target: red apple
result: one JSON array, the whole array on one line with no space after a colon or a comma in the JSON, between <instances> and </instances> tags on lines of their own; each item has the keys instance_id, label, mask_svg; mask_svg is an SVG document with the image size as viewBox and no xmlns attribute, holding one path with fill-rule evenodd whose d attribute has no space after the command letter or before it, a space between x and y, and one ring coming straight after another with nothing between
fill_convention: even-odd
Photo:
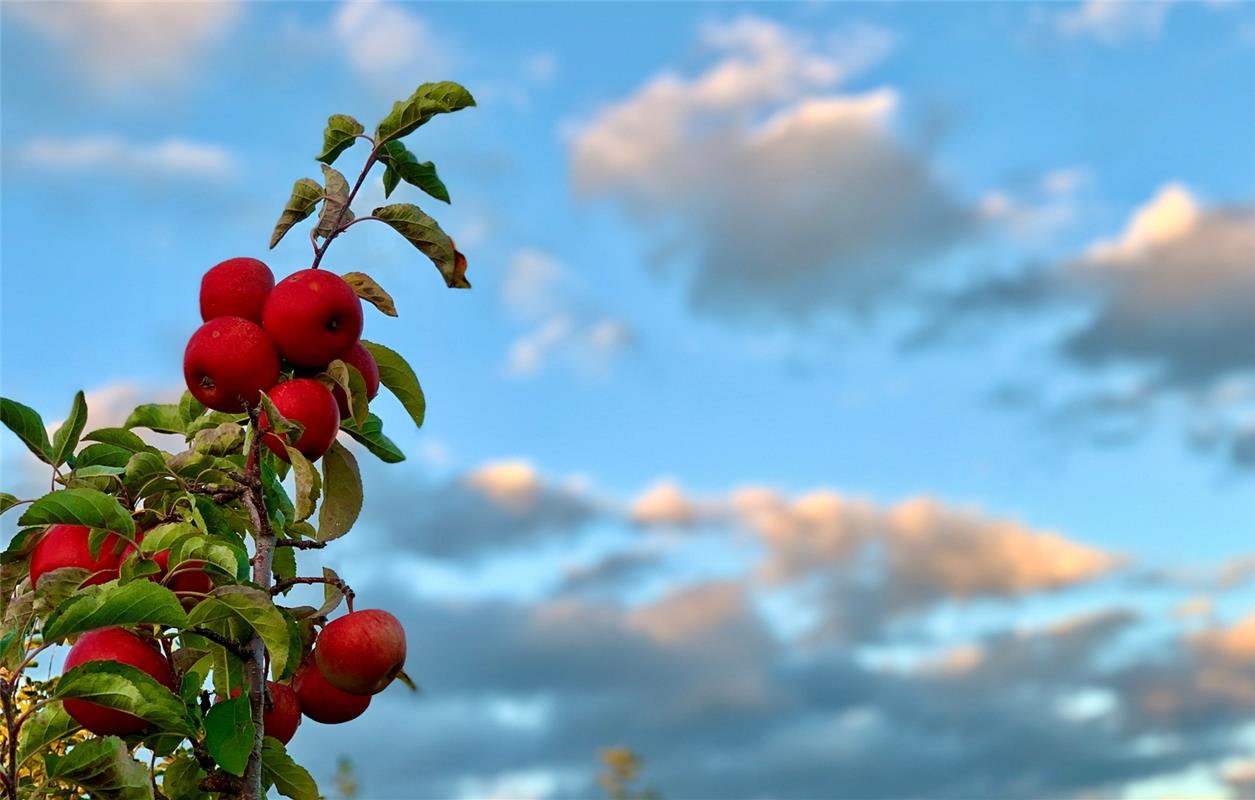
<instances>
[{"instance_id":1,"label":"red apple","mask_svg":"<svg viewBox=\"0 0 1255 800\"><path fill-rule=\"evenodd\" d=\"M361 715L370 704L371 697L367 695L354 695L340 690L329 684L318 668L313 655L304 661L294 675L292 683L299 700L304 715L318 722L329 724L336 724L349 721Z\"/></svg>"},{"instance_id":2,"label":"red apple","mask_svg":"<svg viewBox=\"0 0 1255 800\"><path fill-rule=\"evenodd\" d=\"M332 686L352 694L371 695L382 691L403 668L406 655L405 633L399 621L387 611L373 609L352 612L327 624L318 637L315 654L319 670Z\"/></svg>"},{"instance_id":3,"label":"red apple","mask_svg":"<svg viewBox=\"0 0 1255 800\"><path fill-rule=\"evenodd\" d=\"M363 324L362 303L352 288L339 276L325 270L308 269L294 273L278 283L267 299L263 313L263 325L285 359L301 367L324 367L334 359L343 357L359 339Z\"/></svg>"},{"instance_id":4,"label":"red apple","mask_svg":"<svg viewBox=\"0 0 1255 800\"><path fill-rule=\"evenodd\" d=\"M62 567L78 567L88 569L93 574L81 585L88 586L103 583L118 577L118 569L124 554L119 546L123 539L116 533L107 536L101 546L97 558L92 558L89 543L90 528L82 526L58 524L49 527L34 548L30 562L30 574L32 586L36 585L43 574Z\"/></svg>"},{"instance_id":5,"label":"red apple","mask_svg":"<svg viewBox=\"0 0 1255 800\"><path fill-rule=\"evenodd\" d=\"M302 705L296 691L288 685L267 681L271 703L264 711L263 718L264 735L276 738L286 745L290 742L301 722ZM243 690L236 688L231 691L231 698L238 697Z\"/></svg>"},{"instance_id":6,"label":"red apple","mask_svg":"<svg viewBox=\"0 0 1255 800\"><path fill-rule=\"evenodd\" d=\"M301 423L304 427L303 434L291 445L311 460L317 460L330 448L336 437L341 422L338 406L330 390L316 379L298 378L277 385L268 394L278 412L288 419ZM283 439L272 433L265 433L262 442L285 461L289 460ZM267 430L269 423L267 415L263 412L259 420L262 430Z\"/></svg>"},{"instance_id":7,"label":"red apple","mask_svg":"<svg viewBox=\"0 0 1255 800\"><path fill-rule=\"evenodd\" d=\"M209 270L202 279L200 293L200 308L203 321L227 316L240 317L261 324L264 304L275 284L274 277L267 265L257 259L240 257L229 259L218 264Z\"/></svg>"},{"instance_id":8,"label":"red apple","mask_svg":"<svg viewBox=\"0 0 1255 800\"><path fill-rule=\"evenodd\" d=\"M83 634L71 649L64 663L64 673L81 664L96 661L113 661L136 667L173 692L175 688L175 676L167 659L154 644L124 629L115 627L95 630ZM62 702L66 712L82 726L96 735L126 735L140 731L149 725L144 719L82 699L67 699Z\"/></svg>"},{"instance_id":9,"label":"red apple","mask_svg":"<svg viewBox=\"0 0 1255 800\"><path fill-rule=\"evenodd\" d=\"M361 374L364 380L367 400L373 400L379 392L380 380L378 366L373 356L359 341L345 354L340 358L346 363L356 368ZM338 404L342 419L350 416L349 401L340 385L335 385L331 390Z\"/></svg>"},{"instance_id":10,"label":"red apple","mask_svg":"<svg viewBox=\"0 0 1255 800\"><path fill-rule=\"evenodd\" d=\"M184 374L188 389L203 405L218 411L234 413L244 410L243 401L254 405L258 400L258 393L268 389L278 381L280 367L278 354L272 341L262 328L249 320L238 317L219 317L203 324L191 337L184 354Z\"/></svg>"}]
</instances>

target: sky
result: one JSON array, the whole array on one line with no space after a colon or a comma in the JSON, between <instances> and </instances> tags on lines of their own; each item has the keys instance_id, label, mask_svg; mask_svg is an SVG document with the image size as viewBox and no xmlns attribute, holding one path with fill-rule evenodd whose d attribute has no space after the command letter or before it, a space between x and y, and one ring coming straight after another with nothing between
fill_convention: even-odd
<instances>
[{"instance_id":1,"label":"sky","mask_svg":"<svg viewBox=\"0 0 1255 800\"><path fill-rule=\"evenodd\" d=\"M370 127L420 82L450 79L469 87L479 106L434 120L409 140L450 186L450 207L403 187L392 197L432 212L468 255L471 291L449 291L428 262L384 226L357 225L330 248L324 267L368 272L396 298L398 320L367 311L366 336L404 353L422 378L430 411L420 432L390 397L374 405L409 460L395 466L363 462L367 504L357 530L322 554L368 606L392 609L406 625L418 697L393 686L347 727L303 724L291 750L326 782L339 755L354 760L366 798L580 798L594 796L597 749L625 744L645 757L644 780L670 798L1237 798L1255 793L1255 552L1255 313L1255 5L1219 2L679 4L119 3L7 3L0 7L0 390L57 421L85 388L94 427L119 423L136 403L178 398L181 350L196 325L199 275L229 256L262 257L281 277L310 263L304 227L267 252L268 237L295 178L314 176L326 116L350 113ZM0 439L3 488L38 493L41 481L15 438ZM362 192L358 212L384 202L377 175ZM355 172L365 152L357 146L336 165Z\"/></svg>"}]
</instances>

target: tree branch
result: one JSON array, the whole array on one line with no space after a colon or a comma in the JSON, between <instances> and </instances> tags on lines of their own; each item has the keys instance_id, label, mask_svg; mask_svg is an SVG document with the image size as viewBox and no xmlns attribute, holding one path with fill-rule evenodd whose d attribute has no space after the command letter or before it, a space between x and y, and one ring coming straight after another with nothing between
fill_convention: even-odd
<instances>
[{"instance_id":1,"label":"tree branch","mask_svg":"<svg viewBox=\"0 0 1255 800\"><path fill-rule=\"evenodd\" d=\"M267 513L260 475L261 451L261 433L259 421L259 407L249 405L247 409L250 420L251 436L242 483L247 490L242 496L249 514L255 540L253 580L261 589L269 589L271 582L275 536ZM247 646L248 657L244 660L244 675L255 731L254 745L246 766L238 795L245 800L266 800L261 785L261 755L264 738L264 726L266 670L265 644L255 631Z\"/></svg>"},{"instance_id":2,"label":"tree branch","mask_svg":"<svg viewBox=\"0 0 1255 800\"><path fill-rule=\"evenodd\" d=\"M349 585L341 579L337 578L315 577L294 577L277 581L270 590L272 595L276 595L287 589L297 585L325 584L335 586L344 594L346 603L351 613L355 594Z\"/></svg>"},{"instance_id":3,"label":"tree branch","mask_svg":"<svg viewBox=\"0 0 1255 800\"><path fill-rule=\"evenodd\" d=\"M326 547L329 542L311 540L288 538L277 538L275 542L275 547L288 547L305 550L312 549L322 549Z\"/></svg>"},{"instance_id":4,"label":"tree branch","mask_svg":"<svg viewBox=\"0 0 1255 800\"><path fill-rule=\"evenodd\" d=\"M345 213L349 210L352 203L369 172L376 162L379 149L377 144L372 150L365 163L361 173L351 190L341 210L331 234L327 237L316 251L314 259L311 265L311 269L317 269L331 242L349 226L345 225L342 227Z\"/></svg>"}]
</instances>

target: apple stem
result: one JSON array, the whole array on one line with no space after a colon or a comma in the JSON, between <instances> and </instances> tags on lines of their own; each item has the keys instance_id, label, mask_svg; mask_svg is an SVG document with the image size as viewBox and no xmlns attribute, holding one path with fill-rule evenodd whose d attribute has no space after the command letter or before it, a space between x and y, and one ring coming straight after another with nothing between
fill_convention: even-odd
<instances>
[{"instance_id":1,"label":"apple stem","mask_svg":"<svg viewBox=\"0 0 1255 800\"><path fill-rule=\"evenodd\" d=\"M271 527L265 503L260 474L260 406L247 405L246 409L250 420L251 435L243 483L247 490L242 497L250 515L257 550L253 560L253 581L263 590L270 589L273 566L273 555L276 537ZM239 796L245 800L264 800L265 796L261 786L261 754L264 741L264 723L266 668L266 649L260 635L254 632L246 647L248 657L244 661L244 676L250 701L251 714L255 729L254 745L247 761Z\"/></svg>"},{"instance_id":2,"label":"apple stem","mask_svg":"<svg viewBox=\"0 0 1255 800\"><path fill-rule=\"evenodd\" d=\"M316 247L314 258L310 268L317 269L331 242L341 233L354 223L350 222L347 226L343 224L344 216L349 209L369 172L376 162L380 146L376 145L371 151L339 214L331 233L324 240L321 246Z\"/></svg>"}]
</instances>

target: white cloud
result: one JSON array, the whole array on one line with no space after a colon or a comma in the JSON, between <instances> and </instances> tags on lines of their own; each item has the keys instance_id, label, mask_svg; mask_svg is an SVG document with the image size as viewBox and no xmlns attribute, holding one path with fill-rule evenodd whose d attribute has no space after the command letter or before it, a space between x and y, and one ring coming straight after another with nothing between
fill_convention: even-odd
<instances>
[{"instance_id":1,"label":"white cloud","mask_svg":"<svg viewBox=\"0 0 1255 800\"><path fill-rule=\"evenodd\" d=\"M558 73L558 63L556 54L550 51L541 51L533 54L526 59L523 65L523 74L526 79L537 84L546 84L552 82Z\"/></svg>"},{"instance_id":2,"label":"white cloud","mask_svg":"<svg viewBox=\"0 0 1255 800\"><path fill-rule=\"evenodd\" d=\"M184 78L201 60L211 46L220 40L242 13L243 4L229 0L214 2L129 2L125 0L96 0L92 2L22 2L5 4L5 12L60 46L86 79L109 88L120 88L129 84L163 83Z\"/></svg>"},{"instance_id":3,"label":"white cloud","mask_svg":"<svg viewBox=\"0 0 1255 800\"><path fill-rule=\"evenodd\" d=\"M60 171L77 171L100 170L156 176L193 176L205 178L221 178L235 172L237 165L235 157L223 147L212 144L176 138L147 142L141 142L108 135L71 138L37 137L29 140L20 152L21 162L33 168Z\"/></svg>"},{"instance_id":4,"label":"white cloud","mask_svg":"<svg viewBox=\"0 0 1255 800\"><path fill-rule=\"evenodd\" d=\"M858 309L875 302L909 276L927 257L944 249L975 222L975 216L942 190L931 164L906 150L893 132L900 97L892 87L852 94L833 94L843 79L883 57L893 43L890 35L871 27L851 28L825 40L757 18L745 17L728 23L704 26L700 40L714 61L691 79L670 71L656 75L629 96L600 110L571 133L570 154L575 187L586 196L606 196L619 202L633 219L659 235L681 259L693 259L688 292L694 308L728 318L754 317L801 323L831 308Z\"/></svg>"},{"instance_id":5,"label":"white cloud","mask_svg":"<svg viewBox=\"0 0 1255 800\"><path fill-rule=\"evenodd\" d=\"M525 248L515 252L508 263L506 275L501 285L501 299L507 309L524 318L534 318L552 311L559 305L558 290L564 271L562 265L551 255L535 249Z\"/></svg>"},{"instance_id":6,"label":"white cloud","mask_svg":"<svg viewBox=\"0 0 1255 800\"><path fill-rule=\"evenodd\" d=\"M1086 0L1078 6L1058 15L1057 24L1060 31L1067 35L1088 37L1106 44L1114 44L1133 39L1147 39L1156 37L1160 32L1172 4L1171 0Z\"/></svg>"},{"instance_id":7,"label":"white cloud","mask_svg":"<svg viewBox=\"0 0 1255 800\"><path fill-rule=\"evenodd\" d=\"M348 0L340 5L332 21L332 32L350 65L363 76L374 81L383 81L390 90L395 86L413 88L414 76L447 70L452 59L451 50L445 39L435 33L425 19L398 5L370 0Z\"/></svg>"},{"instance_id":8,"label":"white cloud","mask_svg":"<svg viewBox=\"0 0 1255 800\"><path fill-rule=\"evenodd\" d=\"M1197 201L1185 186L1179 183L1169 183L1160 188L1151 199L1134 210L1122 233L1117 238L1097 242L1090 247L1086 255L1091 260L1102 263L1126 264L1146 255L1152 248L1168 246L1182 239L1195 229L1201 215Z\"/></svg>"}]
</instances>

